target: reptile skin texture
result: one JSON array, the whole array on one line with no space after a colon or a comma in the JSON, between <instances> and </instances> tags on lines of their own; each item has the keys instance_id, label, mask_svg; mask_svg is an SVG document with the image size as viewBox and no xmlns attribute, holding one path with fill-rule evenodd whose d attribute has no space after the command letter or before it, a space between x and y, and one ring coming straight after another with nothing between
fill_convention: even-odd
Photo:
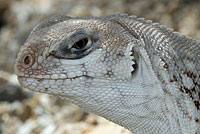
<instances>
[{"instance_id":1,"label":"reptile skin texture","mask_svg":"<svg viewBox=\"0 0 200 134\"><path fill-rule=\"evenodd\" d=\"M200 134L200 42L175 32L171 29L154 22L137 17L117 14L103 17L79 17L57 16L48 19L42 22L34 28L25 42L19 51L16 58L14 69L20 83L24 87L36 92L46 93L63 98L79 106L85 110L94 113L120 125L128 129L134 134Z\"/></svg>"}]
</instances>

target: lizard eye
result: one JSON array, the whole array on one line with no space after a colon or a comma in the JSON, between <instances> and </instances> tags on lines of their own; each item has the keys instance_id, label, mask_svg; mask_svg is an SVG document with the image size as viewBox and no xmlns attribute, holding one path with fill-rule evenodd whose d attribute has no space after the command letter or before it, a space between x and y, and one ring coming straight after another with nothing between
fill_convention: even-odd
<instances>
[{"instance_id":1,"label":"lizard eye","mask_svg":"<svg viewBox=\"0 0 200 134\"><path fill-rule=\"evenodd\" d=\"M97 35L96 34L90 35L83 33L78 32L73 35L69 37L65 38L58 43L58 49L56 51L52 51L51 54L52 55L57 58L64 59L79 59L87 55L99 45L99 40Z\"/></svg>"}]
</instances>

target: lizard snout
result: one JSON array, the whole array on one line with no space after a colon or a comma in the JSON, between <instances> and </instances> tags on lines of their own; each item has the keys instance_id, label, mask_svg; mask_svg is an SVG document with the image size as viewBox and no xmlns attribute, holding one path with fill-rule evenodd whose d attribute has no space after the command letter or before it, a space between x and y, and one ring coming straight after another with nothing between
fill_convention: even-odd
<instances>
[{"instance_id":1,"label":"lizard snout","mask_svg":"<svg viewBox=\"0 0 200 134\"><path fill-rule=\"evenodd\" d=\"M35 61L35 57L28 51L22 51L20 54L19 52L15 61L15 64L14 69L15 73L19 76L23 76L25 75L25 71L28 71L31 66L32 68L32 64L33 65Z\"/></svg>"}]
</instances>

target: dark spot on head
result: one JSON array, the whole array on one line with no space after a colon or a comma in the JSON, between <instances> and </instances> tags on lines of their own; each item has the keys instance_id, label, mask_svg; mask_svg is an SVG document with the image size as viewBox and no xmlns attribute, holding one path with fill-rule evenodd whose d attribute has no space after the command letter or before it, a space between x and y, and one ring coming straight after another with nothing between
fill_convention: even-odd
<instances>
[{"instance_id":1,"label":"dark spot on head","mask_svg":"<svg viewBox=\"0 0 200 134\"><path fill-rule=\"evenodd\" d=\"M37 79L38 82L42 82L44 80L42 79Z\"/></svg>"},{"instance_id":2,"label":"dark spot on head","mask_svg":"<svg viewBox=\"0 0 200 134\"><path fill-rule=\"evenodd\" d=\"M192 120L192 117L190 115L189 119Z\"/></svg>"},{"instance_id":3,"label":"dark spot on head","mask_svg":"<svg viewBox=\"0 0 200 134\"><path fill-rule=\"evenodd\" d=\"M191 90L192 92L196 92L195 88L194 86Z\"/></svg>"},{"instance_id":4,"label":"dark spot on head","mask_svg":"<svg viewBox=\"0 0 200 134\"><path fill-rule=\"evenodd\" d=\"M167 63L165 63L164 66L165 69L168 69L169 67Z\"/></svg>"},{"instance_id":5,"label":"dark spot on head","mask_svg":"<svg viewBox=\"0 0 200 134\"><path fill-rule=\"evenodd\" d=\"M191 92L190 91L188 88L184 87L183 87L185 91L187 94Z\"/></svg>"},{"instance_id":6,"label":"dark spot on head","mask_svg":"<svg viewBox=\"0 0 200 134\"><path fill-rule=\"evenodd\" d=\"M107 71L106 75L110 77L114 74L113 73L112 71Z\"/></svg>"},{"instance_id":7,"label":"dark spot on head","mask_svg":"<svg viewBox=\"0 0 200 134\"><path fill-rule=\"evenodd\" d=\"M200 92L198 92L199 100L200 98Z\"/></svg>"},{"instance_id":8,"label":"dark spot on head","mask_svg":"<svg viewBox=\"0 0 200 134\"><path fill-rule=\"evenodd\" d=\"M194 99L194 97L192 93L192 90L191 90L184 86L185 87L181 87L179 90L183 93L183 92L189 95L190 98Z\"/></svg>"},{"instance_id":9,"label":"dark spot on head","mask_svg":"<svg viewBox=\"0 0 200 134\"><path fill-rule=\"evenodd\" d=\"M199 121L198 117L196 120L195 118L195 122L198 123Z\"/></svg>"},{"instance_id":10,"label":"dark spot on head","mask_svg":"<svg viewBox=\"0 0 200 134\"><path fill-rule=\"evenodd\" d=\"M177 78L174 74L173 77L174 81L177 81Z\"/></svg>"},{"instance_id":11,"label":"dark spot on head","mask_svg":"<svg viewBox=\"0 0 200 134\"><path fill-rule=\"evenodd\" d=\"M200 86L197 82L193 81L195 86Z\"/></svg>"},{"instance_id":12,"label":"dark spot on head","mask_svg":"<svg viewBox=\"0 0 200 134\"><path fill-rule=\"evenodd\" d=\"M188 72L184 72L184 75L185 73L188 77L192 78L196 77L192 74L194 73Z\"/></svg>"},{"instance_id":13,"label":"dark spot on head","mask_svg":"<svg viewBox=\"0 0 200 134\"><path fill-rule=\"evenodd\" d=\"M182 88L178 89L183 93L184 92Z\"/></svg>"},{"instance_id":14,"label":"dark spot on head","mask_svg":"<svg viewBox=\"0 0 200 134\"><path fill-rule=\"evenodd\" d=\"M200 105L199 101L194 101L194 103L197 108L198 111L200 109Z\"/></svg>"}]
</instances>

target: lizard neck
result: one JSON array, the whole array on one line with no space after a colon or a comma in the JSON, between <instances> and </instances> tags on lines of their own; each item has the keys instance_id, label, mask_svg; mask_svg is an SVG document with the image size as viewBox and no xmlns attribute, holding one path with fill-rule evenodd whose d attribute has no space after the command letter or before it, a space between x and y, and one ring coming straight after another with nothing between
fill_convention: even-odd
<instances>
[{"instance_id":1,"label":"lizard neck","mask_svg":"<svg viewBox=\"0 0 200 134\"><path fill-rule=\"evenodd\" d=\"M196 60L200 58L200 42L175 32L172 30L156 23L154 23L141 19L127 17L122 19L118 19L119 23L123 23L124 28L129 30L131 35L132 35L140 40L150 60L153 69L156 75L162 84L163 90L167 93L175 96L178 98L181 96L185 96L193 102L195 106L195 111L199 111L198 112L200 116L200 69L200 60ZM198 119L200 119L199 115Z\"/></svg>"},{"instance_id":2,"label":"lizard neck","mask_svg":"<svg viewBox=\"0 0 200 134\"><path fill-rule=\"evenodd\" d=\"M195 60L200 58L200 47L199 42L191 39L179 34L175 33L171 30L157 24L140 19L139 19L129 17L117 20L125 29L129 29L129 33L136 38L141 41L142 47L136 51L143 49L144 56L142 56L143 58L148 57L149 59L149 63L152 67L152 71L157 79L161 86L162 87L150 88L153 92L156 88L162 91L165 97L159 101L157 98L157 102L161 101L164 105L160 107L160 111L164 107L169 113L162 111L161 117L165 116L169 119L165 121L171 129L171 133L195 133L200 127L199 121L200 119L200 78L199 80L200 72L199 68L200 66L200 62ZM191 124L196 127L194 129L190 130ZM175 116L180 114L182 117Z\"/></svg>"}]
</instances>

